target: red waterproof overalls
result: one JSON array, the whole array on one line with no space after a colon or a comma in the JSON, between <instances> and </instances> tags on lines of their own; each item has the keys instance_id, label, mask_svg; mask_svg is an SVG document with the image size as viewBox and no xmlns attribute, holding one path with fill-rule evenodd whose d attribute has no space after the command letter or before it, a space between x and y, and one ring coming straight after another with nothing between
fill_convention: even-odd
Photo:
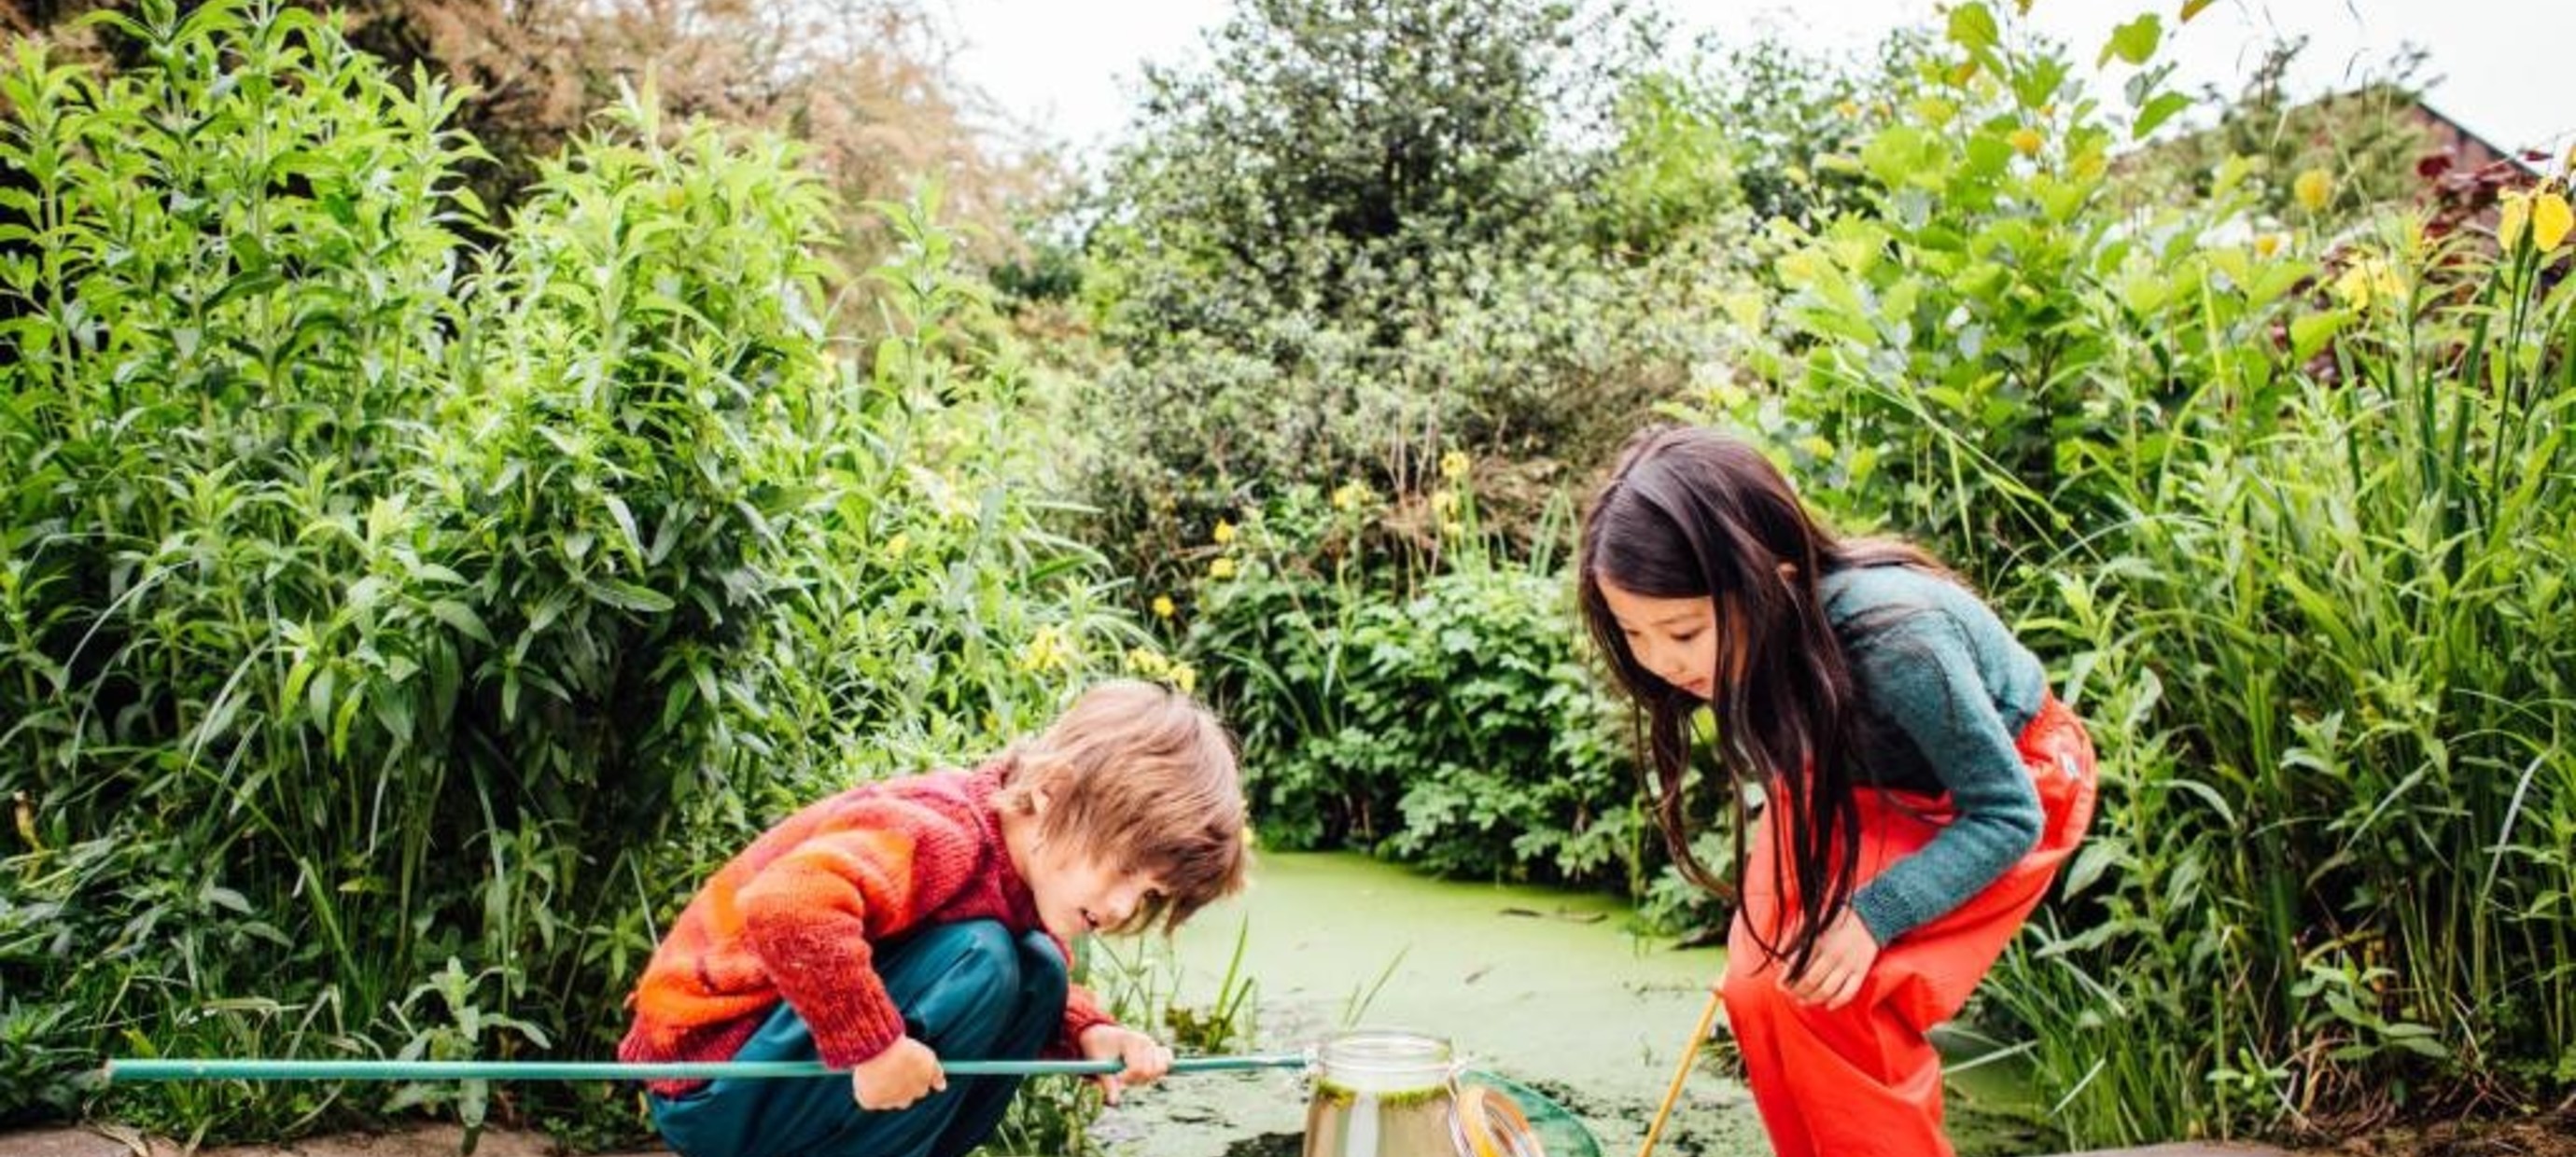
<instances>
[{"instance_id":1,"label":"red waterproof overalls","mask_svg":"<svg viewBox=\"0 0 2576 1157\"><path fill-rule=\"evenodd\" d=\"M1783 888L1772 872L1771 848L1784 819L1777 808L1757 831L1748 855L1739 913L1730 936L1723 1000L1776 1155L1784 1157L1948 1157L1953 1151L1943 1131L1940 1060L1925 1031L1954 1015L2044 894L2056 869L2078 843L2093 813L2096 780L2093 747L2074 713L2051 696L2019 737L2019 751L2036 787L2044 818L2038 845L1993 883L1959 907L1896 938L1882 949L1857 996L1836 1011L1797 1003L1779 984L1786 966L1769 962L1746 922L1755 919L1771 941ZM1856 879L1863 883L1927 844L1953 817L1945 796L1863 791L1858 797L1861 852Z\"/></svg>"}]
</instances>

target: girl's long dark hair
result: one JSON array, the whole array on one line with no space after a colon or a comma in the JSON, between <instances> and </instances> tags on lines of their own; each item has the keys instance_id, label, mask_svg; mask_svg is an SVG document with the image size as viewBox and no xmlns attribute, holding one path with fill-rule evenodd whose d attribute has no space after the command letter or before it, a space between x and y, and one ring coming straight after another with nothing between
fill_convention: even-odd
<instances>
[{"instance_id":1,"label":"girl's long dark hair","mask_svg":"<svg viewBox=\"0 0 2576 1157\"><path fill-rule=\"evenodd\" d=\"M1838 538L1814 520L1780 472L1751 445L1704 428L1661 428L1632 437L1583 513L1579 553L1579 595L1588 630L1643 722L1645 788L1672 860L1687 881L1724 898L1734 893L1692 853L1684 787L1692 751L1690 721L1700 701L1640 666L1602 595L1602 583L1653 598L1709 598L1716 616L1718 656L1712 712L1737 835L1733 875L1742 879L1750 824L1739 783L1762 785L1770 808L1784 808L1786 840L1773 843L1774 876L1795 893L1795 925L1749 928L1768 955L1788 961L1791 978L1804 973L1820 928L1848 903L1854 889L1858 820L1851 754L1859 718L1852 675L1818 592L1821 577L1850 567L1906 566L1948 576L1938 562L1912 545L1886 540Z\"/></svg>"}]
</instances>

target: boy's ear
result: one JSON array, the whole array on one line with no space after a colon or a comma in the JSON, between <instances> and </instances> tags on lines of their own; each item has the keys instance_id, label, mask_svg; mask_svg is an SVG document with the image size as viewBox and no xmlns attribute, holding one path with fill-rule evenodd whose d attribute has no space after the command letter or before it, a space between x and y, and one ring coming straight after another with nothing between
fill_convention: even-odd
<instances>
[{"instance_id":1,"label":"boy's ear","mask_svg":"<svg viewBox=\"0 0 2576 1157\"><path fill-rule=\"evenodd\" d=\"M1032 789L1027 797L1028 813L1034 817L1043 817L1051 804L1050 788L1044 786L1037 786Z\"/></svg>"}]
</instances>

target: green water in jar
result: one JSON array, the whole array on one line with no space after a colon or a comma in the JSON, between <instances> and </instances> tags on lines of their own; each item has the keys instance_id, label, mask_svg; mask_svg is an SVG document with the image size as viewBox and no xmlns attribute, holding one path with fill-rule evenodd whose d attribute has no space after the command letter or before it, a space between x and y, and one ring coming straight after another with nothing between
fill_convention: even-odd
<instances>
[{"instance_id":1,"label":"green water in jar","mask_svg":"<svg viewBox=\"0 0 2576 1157\"><path fill-rule=\"evenodd\" d=\"M1420 1089L1367 1093L1320 1080L1310 1101L1302 1157L1452 1157L1457 1152L1452 1130L1453 1096L1446 1085Z\"/></svg>"}]
</instances>

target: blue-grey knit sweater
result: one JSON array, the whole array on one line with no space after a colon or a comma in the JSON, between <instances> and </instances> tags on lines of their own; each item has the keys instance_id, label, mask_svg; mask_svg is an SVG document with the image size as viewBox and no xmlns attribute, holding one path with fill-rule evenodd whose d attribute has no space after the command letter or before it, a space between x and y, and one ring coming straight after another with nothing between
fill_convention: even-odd
<instances>
[{"instance_id":1,"label":"blue-grey knit sweater","mask_svg":"<svg viewBox=\"0 0 2576 1157\"><path fill-rule=\"evenodd\" d=\"M2045 669L1985 604L1957 584L1910 568L1884 566L1846 569L1826 576L1819 583L1829 621L1845 649L1863 709L1859 745L1849 756L1854 782L1910 791L1947 794L1957 816L1936 838L1858 890L1852 902L1857 913L1881 946L1953 909L1982 890L2035 846L2044 820L2035 790L2016 748L2019 734L2041 707L2046 691Z\"/></svg>"}]
</instances>

